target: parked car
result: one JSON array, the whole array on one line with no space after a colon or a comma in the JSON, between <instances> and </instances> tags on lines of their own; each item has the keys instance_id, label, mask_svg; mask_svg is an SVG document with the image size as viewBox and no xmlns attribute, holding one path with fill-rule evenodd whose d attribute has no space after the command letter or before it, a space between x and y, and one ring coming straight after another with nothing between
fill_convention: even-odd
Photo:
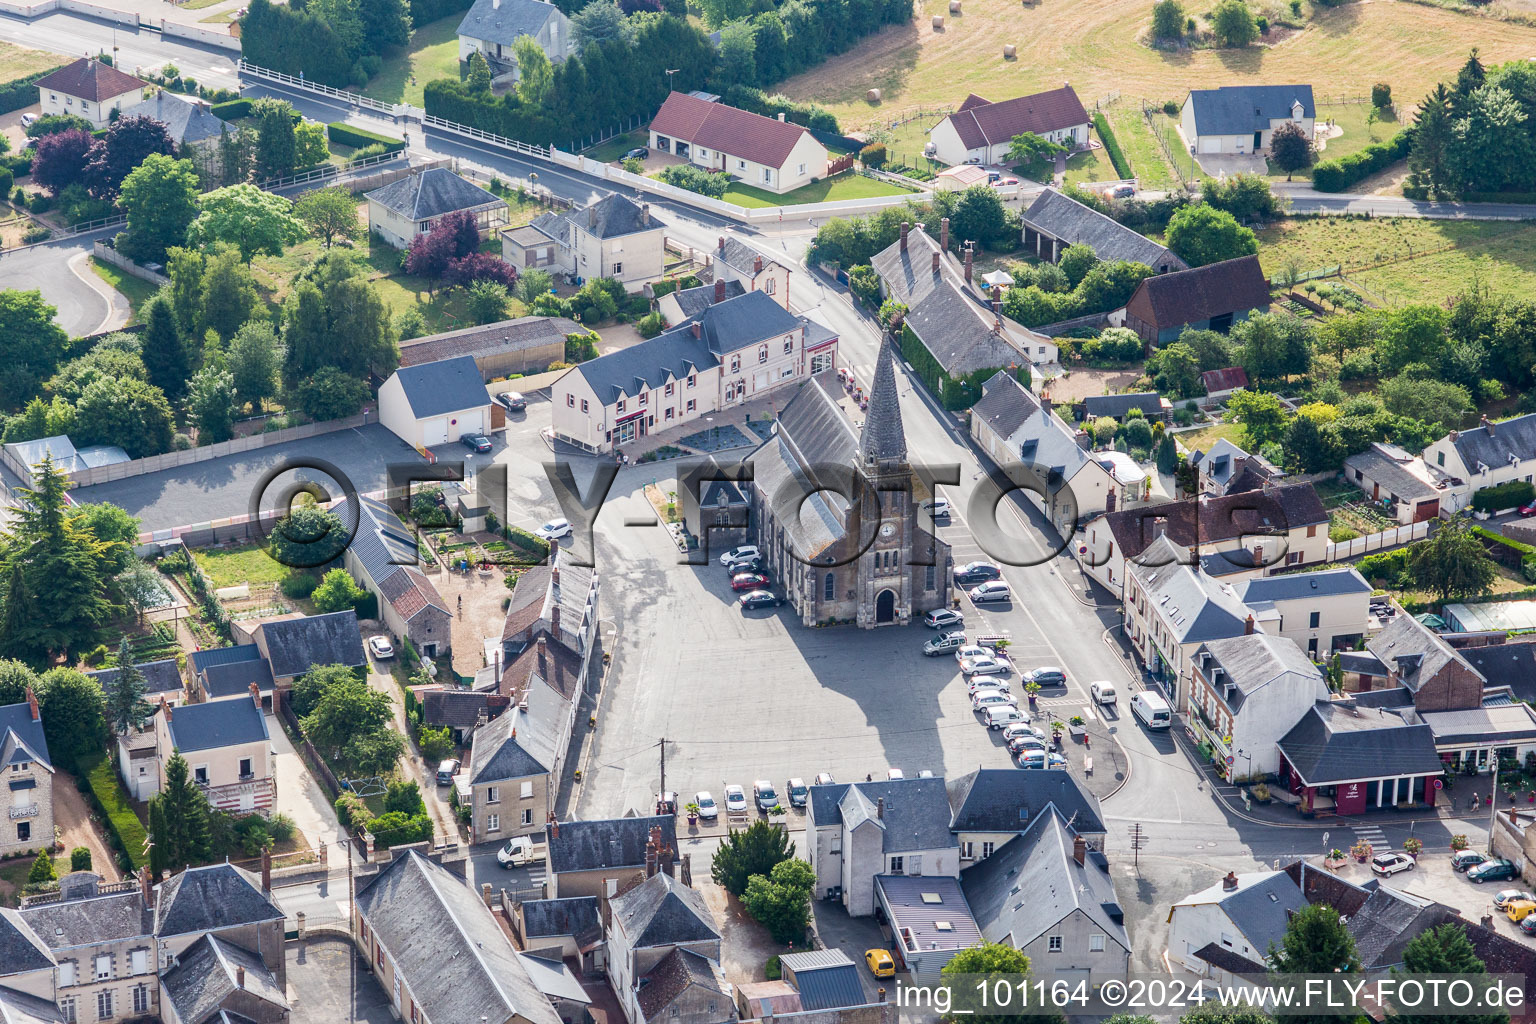
<instances>
[{"instance_id":1,"label":"parked car","mask_svg":"<svg viewBox=\"0 0 1536 1024\"><path fill-rule=\"evenodd\" d=\"M986 602L1002 602L1011 600L1011 592L1007 583L995 580L980 584L968 593L973 604L978 604Z\"/></svg>"},{"instance_id":2,"label":"parked car","mask_svg":"<svg viewBox=\"0 0 1536 1024\"><path fill-rule=\"evenodd\" d=\"M722 554L718 560L720 565L726 566L733 562L748 559L759 557L761 553L756 545L744 545L732 549Z\"/></svg>"},{"instance_id":3,"label":"parked car","mask_svg":"<svg viewBox=\"0 0 1536 1024\"><path fill-rule=\"evenodd\" d=\"M496 858L499 865L508 869L527 865L543 859L535 849L532 839L527 836L519 836L509 840L506 845L497 851Z\"/></svg>"},{"instance_id":4,"label":"parked car","mask_svg":"<svg viewBox=\"0 0 1536 1024\"><path fill-rule=\"evenodd\" d=\"M1524 900L1516 900L1508 903L1503 909L1512 922L1519 923L1536 911L1536 901Z\"/></svg>"},{"instance_id":5,"label":"parked car","mask_svg":"<svg viewBox=\"0 0 1536 1024\"><path fill-rule=\"evenodd\" d=\"M1004 731L1004 739L1011 742L1015 737L1032 736L1044 741L1045 735L1042 730L1026 722L1008 726Z\"/></svg>"},{"instance_id":6,"label":"parked car","mask_svg":"<svg viewBox=\"0 0 1536 1024\"><path fill-rule=\"evenodd\" d=\"M750 557L733 561L725 566L728 575L736 575L742 573L756 573L767 574L767 563L761 557Z\"/></svg>"},{"instance_id":7,"label":"parked car","mask_svg":"<svg viewBox=\"0 0 1536 1024\"><path fill-rule=\"evenodd\" d=\"M983 722L989 729L999 730L1010 724L1015 724L1024 720L1024 715L1014 705L998 705L986 709L983 713Z\"/></svg>"},{"instance_id":8,"label":"parked car","mask_svg":"<svg viewBox=\"0 0 1536 1024\"><path fill-rule=\"evenodd\" d=\"M702 820L712 821L717 820L719 811L718 807L711 793L707 791L701 791L695 794L693 802L698 806L697 815Z\"/></svg>"},{"instance_id":9,"label":"parked car","mask_svg":"<svg viewBox=\"0 0 1536 1024\"><path fill-rule=\"evenodd\" d=\"M1002 571L994 564L982 561L978 561L965 564L955 569L954 574L955 583L965 586L999 579Z\"/></svg>"},{"instance_id":10,"label":"parked car","mask_svg":"<svg viewBox=\"0 0 1536 1024\"><path fill-rule=\"evenodd\" d=\"M1029 734L1015 736L1007 741L1007 746L1010 752L1016 755L1027 749L1048 750L1050 745L1043 739Z\"/></svg>"},{"instance_id":11,"label":"parked car","mask_svg":"<svg viewBox=\"0 0 1536 1024\"><path fill-rule=\"evenodd\" d=\"M724 787L725 805L728 813L745 813L748 808L747 799L743 787L735 784L728 784Z\"/></svg>"},{"instance_id":12,"label":"parked car","mask_svg":"<svg viewBox=\"0 0 1536 1024\"><path fill-rule=\"evenodd\" d=\"M1454 871L1465 872L1471 868L1481 864L1487 859L1484 854L1471 850L1462 850L1452 855L1451 862Z\"/></svg>"},{"instance_id":13,"label":"parked car","mask_svg":"<svg viewBox=\"0 0 1536 1024\"><path fill-rule=\"evenodd\" d=\"M1523 900L1536 902L1536 896L1528 891L1517 889L1506 889L1497 893L1493 899L1494 909L1503 910L1509 903L1519 900Z\"/></svg>"},{"instance_id":14,"label":"parked car","mask_svg":"<svg viewBox=\"0 0 1536 1024\"><path fill-rule=\"evenodd\" d=\"M369 638L368 643L370 651L376 659L382 660L394 657L395 651L389 638L384 635L374 635Z\"/></svg>"},{"instance_id":15,"label":"parked car","mask_svg":"<svg viewBox=\"0 0 1536 1024\"><path fill-rule=\"evenodd\" d=\"M633 148L625 153L623 159L645 159L648 155L649 151L647 147L642 146Z\"/></svg>"},{"instance_id":16,"label":"parked car","mask_svg":"<svg viewBox=\"0 0 1536 1024\"><path fill-rule=\"evenodd\" d=\"M970 658L987 656L991 656L993 652L989 649L975 644L966 644L956 650L955 655L957 663Z\"/></svg>"},{"instance_id":17,"label":"parked car","mask_svg":"<svg viewBox=\"0 0 1536 1024\"><path fill-rule=\"evenodd\" d=\"M1510 860L1500 858L1487 861L1469 869L1467 873L1468 879L1477 885L1485 882L1512 879L1517 878L1519 874L1518 870Z\"/></svg>"},{"instance_id":18,"label":"parked car","mask_svg":"<svg viewBox=\"0 0 1536 1024\"><path fill-rule=\"evenodd\" d=\"M1371 865L1372 871L1378 875L1389 876L1400 871L1406 871L1413 870L1416 866L1415 860L1405 854L1393 852L1378 855L1372 858Z\"/></svg>"},{"instance_id":19,"label":"parked car","mask_svg":"<svg viewBox=\"0 0 1536 1024\"><path fill-rule=\"evenodd\" d=\"M887 777L888 781L897 781L906 779L903 772L900 768L888 768L887 773Z\"/></svg>"},{"instance_id":20,"label":"parked car","mask_svg":"<svg viewBox=\"0 0 1536 1024\"><path fill-rule=\"evenodd\" d=\"M1124 184L1114 187L1111 191L1112 197L1116 199L1127 199L1135 196L1135 187L1128 184Z\"/></svg>"},{"instance_id":21,"label":"parked car","mask_svg":"<svg viewBox=\"0 0 1536 1024\"><path fill-rule=\"evenodd\" d=\"M792 807L805 807L808 801L808 788L801 778L796 777L788 780L786 787L786 793Z\"/></svg>"},{"instance_id":22,"label":"parked car","mask_svg":"<svg viewBox=\"0 0 1536 1024\"><path fill-rule=\"evenodd\" d=\"M25 129L38 121L40 116L39 114L29 112L21 115L20 122L22 128Z\"/></svg>"},{"instance_id":23,"label":"parked car","mask_svg":"<svg viewBox=\"0 0 1536 1024\"><path fill-rule=\"evenodd\" d=\"M1523 505L1518 508L1518 512L1521 516L1528 517L1536 515L1536 501L1534 501Z\"/></svg>"},{"instance_id":24,"label":"parked car","mask_svg":"<svg viewBox=\"0 0 1536 1024\"><path fill-rule=\"evenodd\" d=\"M778 805L778 796L771 782L764 780L756 780L753 785L753 793L754 801L759 810L768 812Z\"/></svg>"},{"instance_id":25,"label":"parked car","mask_svg":"<svg viewBox=\"0 0 1536 1024\"><path fill-rule=\"evenodd\" d=\"M1026 680L1037 684L1043 687L1066 686L1066 677L1064 671L1057 666L1042 666L1026 674Z\"/></svg>"},{"instance_id":26,"label":"parked car","mask_svg":"<svg viewBox=\"0 0 1536 1024\"><path fill-rule=\"evenodd\" d=\"M1030 749L1026 749L1017 756L1017 763L1019 768L1030 769L1065 769L1067 765L1067 760L1063 755L1053 751Z\"/></svg>"},{"instance_id":27,"label":"parked car","mask_svg":"<svg viewBox=\"0 0 1536 1024\"><path fill-rule=\"evenodd\" d=\"M935 656L959 649L966 645L966 635L962 632L952 632L950 633L942 633L926 642L923 646L922 650L925 656Z\"/></svg>"},{"instance_id":28,"label":"parked car","mask_svg":"<svg viewBox=\"0 0 1536 1024\"><path fill-rule=\"evenodd\" d=\"M1009 694L999 690L980 691L972 700L973 710L977 712L982 712L993 706L1003 705L1017 707L1015 699Z\"/></svg>"},{"instance_id":29,"label":"parked car","mask_svg":"<svg viewBox=\"0 0 1536 1024\"><path fill-rule=\"evenodd\" d=\"M562 517L553 519L542 525L534 531L535 535L547 541L552 541L570 535L572 531L571 526L567 519Z\"/></svg>"},{"instance_id":30,"label":"parked car","mask_svg":"<svg viewBox=\"0 0 1536 1024\"><path fill-rule=\"evenodd\" d=\"M765 588L770 585L770 580L765 574L747 572L734 575L731 580L731 587L733 591L759 590Z\"/></svg>"},{"instance_id":31,"label":"parked car","mask_svg":"<svg viewBox=\"0 0 1536 1024\"><path fill-rule=\"evenodd\" d=\"M1115 705L1117 698L1116 691L1113 682L1101 680L1090 683L1090 694L1093 702L1103 705Z\"/></svg>"},{"instance_id":32,"label":"parked car","mask_svg":"<svg viewBox=\"0 0 1536 1024\"><path fill-rule=\"evenodd\" d=\"M822 772L817 774L814 781L813 785L835 785L835 779L831 773Z\"/></svg>"},{"instance_id":33,"label":"parked car","mask_svg":"<svg viewBox=\"0 0 1536 1024\"><path fill-rule=\"evenodd\" d=\"M526 410L526 397L520 393L515 391L507 391L496 396L496 400L506 409L514 412Z\"/></svg>"},{"instance_id":34,"label":"parked car","mask_svg":"<svg viewBox=\"0 0 1536 1024\"><path fill-rule=\"evenodd\" d=\"M917 779L931 779L935 777L932 770L925 769L919 771L917 775Z\"/></svg>"},{"instance_id":35,"label":"parked car","mask_svg":"<svg viewBox=\"0 0 1536 1024\"><path fill-rule=\"evenodd\" d=\"M1525 916L1519 923L1519 927L1521 931L1527 935L1536 935L1536 914Z\"/></svg>"},{"instance_id":36,"label":"parked car","mask_svg":"<svg viewBox=\"0 0 1536 1024\"><path fill-rule=\"evenodd\" d=\"M893 959L889 951L882 949L871 949L866 951L865 958L866 964L875 978L889 978L894 976L895 970Z\"/></svg>"},{"instance_id":37,"label":"parked car","mask_svg":"<svg viewBox=\"0 0 1536 1024\"><path fill-rule=\"evenodd\" d=\"M743 610L777 606L783 604L783 599L766 590L755 590L744 594L737 600Z\"/></svg>"},{"instance_id":38,"label":"parked car","mask_svg":"<svg viewBox=\"0 0 1536 1024\"><path fill-rule=\"evenodd\" d=\"M952 515L952 508L948 500L943 498L938 498L923 504L923 509L929 513L933 519L950 519Z\"/></svg>"},{"instance_id":39,"label":"parked car","mask_svg":"<svg viewBox=\"0 0 1536 1024\"><path fill-rule=\"evenodd\" d=\"M983 689L996 689L1005 692L1011 692L1011 688L1007 680L987 675L977 674L967 680L968 694L973 695Z\"/></svg>"},{"instance_id":40,"label":"parked car","mask_svg":"<svg viewBox=\"0 0 1536 1024\"><path fill-rule=\"evenodd\" d=\"M459 771L460 763L459 759L446 759L440 763L436 771L435 778L437 786L447 786L452 784L453 778Z\"/></svg>"},{"instance_id":41,"label":"parked car","mask_svg":"<svg viewBox=\"0 0 1536 1024\"><path fill-rule=\"evenodd\" d=\"M470 432L461 435L459 439L461 444L472 452L483 453L492 451L492 442L485 434L478 432Z\"/></svg>"},{"instance_id":42,"label":"parked car","mask_svg":"<svg viewBox=\"0 0 1536 1024\"><path fill-rule=\"evenodd\" d=\"M676 793L671 790L655 794L656 814L676 816L678 812L677 797Z\"/></svg>"},{"instance_id":43,"label":"parked car","mask_svg":"<svg viewBox=\"0 0 1536 1024\"><path fill-rule=\"evenodd\" d=\"M984 655L963 660L960 664L961 671L965 676L984 675L1007 675L1011 670L1011 666L1007 661Z\"/></svg>"},{"instance_id":44,"label":"parked car","mask_svg":"<svg viewBox=\"0 0 1536 1024\"><path fill-rule=\"evenodd\" d=\"M964 616L958 611L947 609L937 609L927 613L924 618L924 625L930 628L939 629L952 626L964 626Z\"/></svg>"}]
</instances>

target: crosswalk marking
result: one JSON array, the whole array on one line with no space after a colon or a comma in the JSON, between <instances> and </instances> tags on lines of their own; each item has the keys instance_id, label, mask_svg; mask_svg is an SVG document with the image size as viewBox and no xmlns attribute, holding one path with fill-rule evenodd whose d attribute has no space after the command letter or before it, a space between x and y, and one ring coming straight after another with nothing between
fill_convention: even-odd
<instances>
[{"instance_id":1,"label":"crosswalk marking","mask_svg":"<svg viewBox=\"0 0 1536 1024\"><path fill-rule=\"evenodd\" d=\"M1391 850L1391 844L1383 830L1377 826L1354 826L1353 830L1358 840L1368 843L1372 848L1374 854Z\"/></svg>"}]
</instances>

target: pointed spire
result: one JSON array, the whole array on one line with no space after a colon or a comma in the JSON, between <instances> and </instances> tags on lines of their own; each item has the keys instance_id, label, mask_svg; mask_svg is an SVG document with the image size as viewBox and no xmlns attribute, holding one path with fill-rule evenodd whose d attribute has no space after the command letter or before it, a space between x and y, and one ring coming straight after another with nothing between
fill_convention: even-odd
<instances>
[{"instance_id":1,"label":"pointed spire","mask_svg":"<svg viewBox=\"0 0 1536 1024\"><path fill-rule=\"evenodd\" d=\"M893 345L882 341L861 440L861 453L866 464L877 461L905 461L907 451L894 373L894 356Z\"/></svg>"}]
</instances>

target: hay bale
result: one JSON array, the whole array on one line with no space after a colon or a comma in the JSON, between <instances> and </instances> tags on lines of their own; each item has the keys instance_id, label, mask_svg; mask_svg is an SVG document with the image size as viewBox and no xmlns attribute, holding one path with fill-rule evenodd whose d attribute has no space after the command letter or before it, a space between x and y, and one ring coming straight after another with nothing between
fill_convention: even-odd
<instances>
[{"instance_id":1,"label":"hay bale","mask_svg":"<svg viewBox=\"0 0 1536 1024\"><path fill-rule=\"evenodd\" d=\"M1005 44L1003 48L1003 54L1006 59L1011 60L1016 58L1016 46L1013 44Z\"/></svg>"},{"instance_id":2,"label":"hay bale","mask_svg":"<svg viewBox=\"0 0 1536 1024\"><path fill-rule=\"evenodd\" d=\"M882 94L880 88L872 88L867 91L866 96L866 101L872 103L877 103L881 101Z\"/></svg>"},{"instance_id":3,"label":"hay bale","mask_svg":"<svg viewBox=\"0 0 1536 1024\"><path fill-rule=\"evenodd\" d=\"M934 15L932 18L932 28L936 31L942 31L944 27L944 17L941 15Z\"/></svg>"},{"instance_id":4,"label":"hay bale","mask_svg":"<svg viewBox=\"0 0 1536 1024\"><path fill-rule=\"evenodd\" d=\"M951 14L957 15L962 13L962 0L950 0L949 5L949 10Z\"/></svg>"}]
</instances>

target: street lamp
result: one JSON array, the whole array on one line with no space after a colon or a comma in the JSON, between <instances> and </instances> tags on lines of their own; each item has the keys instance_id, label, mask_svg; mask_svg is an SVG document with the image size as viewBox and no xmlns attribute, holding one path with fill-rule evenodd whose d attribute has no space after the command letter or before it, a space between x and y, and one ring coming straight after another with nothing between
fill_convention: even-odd
<instances>
[{"instance_id":1,"label":"street lamp","mask_svg":"<svg viewBox=\"0 0 1536 1024\"><path fill-rule=\"evenodd\" d=\"M717 434L717 430L714 426L714 416L706 416L706 422L710 424L711 436L711 453L715 450L718 438Z\"/></svg>"},{"instance_id":2,"label":"street lamp","mask_svg":"<svg viewBox=\"0 0 1536 1024\"><path fill-rule=\"evenodd\" d=\"M669 92L673 91L673 81L672 76L680 71L682 69L665 69L665 73L668 78L668 82Z\"/></svg>"}]
</instances>

